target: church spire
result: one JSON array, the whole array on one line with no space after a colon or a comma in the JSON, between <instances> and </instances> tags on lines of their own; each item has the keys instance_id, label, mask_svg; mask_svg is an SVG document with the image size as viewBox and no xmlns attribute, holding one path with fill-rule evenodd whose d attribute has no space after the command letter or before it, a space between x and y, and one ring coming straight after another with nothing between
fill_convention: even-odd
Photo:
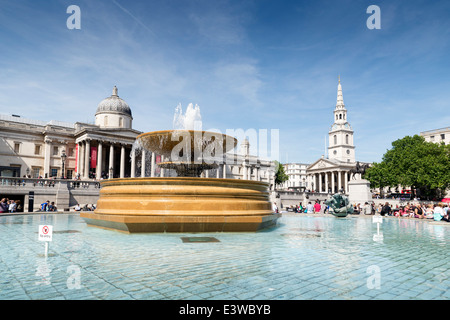
<instances>
[{"instance_id":1,"label":"church spire","mask_svg":"<svg viewBox=\"0 0 450 320\"><path fill-rule=\"evenodd\" d=\"M341 107L345 108L343 97L342 88L340 80L340 76L339 74L339 79L337 95L337 100L336 107Z\"/></svg>"}]
</instances>

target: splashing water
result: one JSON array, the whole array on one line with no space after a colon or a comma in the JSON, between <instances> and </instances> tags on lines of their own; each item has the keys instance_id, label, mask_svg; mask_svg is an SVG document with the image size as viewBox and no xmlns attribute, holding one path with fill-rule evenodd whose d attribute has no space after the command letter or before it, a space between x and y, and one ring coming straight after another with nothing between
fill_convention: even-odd
<instances>
[{"instance_id":1,"label":"splashing water","mask_svg":"<svg viewBox=\"0 0 450 320\"><path fill-rule=\"evenodd\" d=\"M181 103L176 106L175 111L173 122L173 130L197 130L202 131L202 121L200 112L200 108L196 103L195 107L191 102L188 106L184 115L182 110Z\"/></svg>"}]
</instances>

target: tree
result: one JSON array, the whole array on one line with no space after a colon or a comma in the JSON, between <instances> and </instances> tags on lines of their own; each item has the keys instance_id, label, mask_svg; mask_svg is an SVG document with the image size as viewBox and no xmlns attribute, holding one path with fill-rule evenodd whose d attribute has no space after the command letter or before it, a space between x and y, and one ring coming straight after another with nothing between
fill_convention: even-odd
<instances>
[{"instance_id":1,"label":"tree","mask_svg":"<svg viewBox=\"0 0 450 320\"><path fill-rule=\"evenodd\" d=\"M426 142L422 136L414 135L413 137L407 136L401 139L392 142L392 148L385 153L380 163L374 163L366 172L364 178L370 181L372 187L383 187L388 186L395 187L399 185L403 187L411 187L413 192L417 190L421 197L426 196L430 197L435 196L438 191L443 192L450 187L450 145L439 144L431 142Z\"/></svg>"},{"instance_id":2,"label":"tree","mask_svg":"<svg viewBox=\"0 0 450 320\"><path fill-rule=\"evenodd\" d=\"M283 165L277 161L273 161L275 162L275 171L276 169L275 176L275 185L279 185L283 183L289 179L289 176L285 173Z\"/></svg>"}]
</instances>

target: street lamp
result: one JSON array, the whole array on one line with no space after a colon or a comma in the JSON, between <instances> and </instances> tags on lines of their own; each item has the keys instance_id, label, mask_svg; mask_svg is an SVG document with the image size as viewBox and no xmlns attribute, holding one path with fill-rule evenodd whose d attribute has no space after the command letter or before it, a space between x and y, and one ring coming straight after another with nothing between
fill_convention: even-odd
<instances>
[{"instance_id":1,"label":"street lamp","mask_svg":"<svg viewBox=\"0 0 450 320\"><path fill-rule=\"evenodd\" d=\"M62 168L61 179L64 179L65 175L65 163L67 156L65 150L62 150L61 158L62 164Z\"/></svg>"}]
</instances>

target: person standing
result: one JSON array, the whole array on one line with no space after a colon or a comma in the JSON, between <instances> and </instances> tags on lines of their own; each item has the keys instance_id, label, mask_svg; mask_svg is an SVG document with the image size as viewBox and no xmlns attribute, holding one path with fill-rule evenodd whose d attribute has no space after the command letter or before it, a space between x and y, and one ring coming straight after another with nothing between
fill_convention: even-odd
<instances>
[{"instance_id":1,"label":"person standing","mask_svg":"<svg viewBox=\"0 0 450 320\"><path fill-rule=\"evenodd\" d=\"M16 210L16 204L14 200L10 200L9 208L9 212L12 213L14 213Z\"/></svg>"}]
</instances>

